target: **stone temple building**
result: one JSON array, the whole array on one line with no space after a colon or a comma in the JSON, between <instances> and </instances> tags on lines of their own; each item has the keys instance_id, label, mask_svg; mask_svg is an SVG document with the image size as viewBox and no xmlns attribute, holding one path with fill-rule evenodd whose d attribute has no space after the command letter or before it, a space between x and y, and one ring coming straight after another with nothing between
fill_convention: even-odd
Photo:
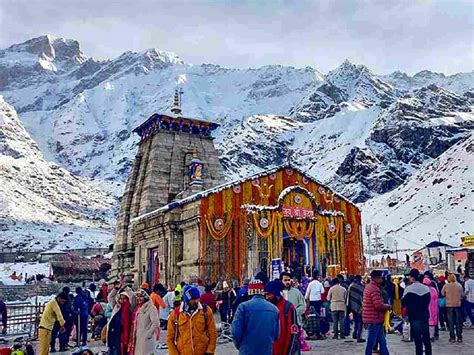
<instances>
[{"instance_id":1,"label":"stone temple building","mask_svg":"<svg viewBox=\"0 0 474 355\"><path fill-rule=\"evenodd\" d=\"M181 110L177 92L171 114L155 114L134 130L141 138L137 154L126 185L117 222L113 253L112 278L124 275L132 278L135 285L145 281L173 285L194 275L210 281L238 279L251 276L262 269L270 275L283 265L304 267L308 265L324 273L346 272L350 274L363 272L364 267L360 210L354 204L290 164L270 168L245 179L229 182L225 181L211 134L219 125L204 120L184 117Z\"/></svg>"}]
</instances>

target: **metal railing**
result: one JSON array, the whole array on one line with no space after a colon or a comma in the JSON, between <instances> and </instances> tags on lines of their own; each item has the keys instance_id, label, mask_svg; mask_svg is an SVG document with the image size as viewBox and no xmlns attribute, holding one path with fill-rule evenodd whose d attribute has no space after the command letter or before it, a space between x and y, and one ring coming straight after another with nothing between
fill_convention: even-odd
<instances>
[{"instance_id":1,"label":"metal railing","mask_svg":"<svg viewBox=\"0 0 474 355\"><path fill-rule=\"evenodd\" d=\"M7 310L7 333L3 338L14 338L22 336L25 336L29 339L35 339L37 335L37 330L42 312L44 311L45 304L32 304L28 302L6 302Z\"/></svg>"}]
</instances>

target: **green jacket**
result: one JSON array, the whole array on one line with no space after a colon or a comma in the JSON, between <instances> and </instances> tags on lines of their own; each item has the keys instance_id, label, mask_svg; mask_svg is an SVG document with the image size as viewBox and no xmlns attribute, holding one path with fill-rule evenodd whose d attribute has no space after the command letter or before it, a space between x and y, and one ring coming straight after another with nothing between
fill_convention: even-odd
<instances>
[{"instance_id":1,"label":"green jacket","mask_svg":"<svg viewBox=\"0 0 474 355\"><path fill-rule=\"evenodd\" d=\"M297 289L293 287L292 287L288 290L284 289L283 293L284 297L291 303L293 304L296 310L299 325L302 325L302 317L305 312L306 308L306 305L304 297L302 293Z\"/></svg>"}]
</instances>

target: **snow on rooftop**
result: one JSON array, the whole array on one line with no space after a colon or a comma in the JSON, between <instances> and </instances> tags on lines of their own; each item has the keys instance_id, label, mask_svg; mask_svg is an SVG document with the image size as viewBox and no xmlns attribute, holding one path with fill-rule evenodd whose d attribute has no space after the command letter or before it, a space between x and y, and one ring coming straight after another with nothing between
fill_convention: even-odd
<instances>
[{"instance_id":1,"label":"snow on rooftop","mask_svg":"<svg viewBox=\"0 0 474 355\"><path fill-rule=\"evenodd\" d=\"M286 163L281 165L273 167L242 179L238 179L230 182L227 182L209 189L195 194L181 200L172 202L155 210L134 218L130 222L136 223L142 220L159 214L170 210L190 202L201 199L207 196L243 182L271 174L284 168L289 167L297 171L304 176L314 181L318 184L332 191L330 188L319 182L290 163ZM358 208L353 202L337 194L334 195L345 200ZM322 214L333 214L335 211L328 211L324 210ZM297 186L291 186L282 191L291 190Z\"/></svg>"}]
</instances>

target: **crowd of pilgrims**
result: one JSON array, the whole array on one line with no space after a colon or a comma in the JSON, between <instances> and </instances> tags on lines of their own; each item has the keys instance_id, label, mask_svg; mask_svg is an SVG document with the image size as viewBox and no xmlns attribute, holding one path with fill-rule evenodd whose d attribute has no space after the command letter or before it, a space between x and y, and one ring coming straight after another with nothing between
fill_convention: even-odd
<instances>
[{"instance_id":1,"label":"crowd of pilgrims","mask_svg":"<svg viewBox=\"0 0 474 355\"><path fill-rule=\"evenodd\" d=\"M215 353L218 335L227 325L234 344L241 354L295 354L313 349L306 340L344 339L350 336L358 343L365 343L365 354L379 353L389 354L385 334L389 332L400 332L405 340L414 342L416 354L432 354L431 343L440 337L440 331L448 331L450 342L462 342L463 323L469 319L471 328L474 323L474 281L467 276L462 279L458 275L450 274L435 277L429 271L422 275L414 268L407 276L397 278L383 277L381 271L375 270L368 275L321 277L315 269L311 278L301 274L295 277L289 272L280 273L280 278L270 281L265 272L260 272L250 280L246 279L241 285L234 281L206 284L197 277L167 289L161 284L142 284L140 289L135 291L121 280L109 285L103 281L97 289L94 284L75 290L75 295L67 288L47 304L41 319L39 330L40 355L56 351L58 342L60 351L66 351L70 339L78 341L78 345L86 345L88 338L88 325L92 325L92 339L102 339L110 355L146 355L156 353L157 349L168 349L170 354L190 354L199 355ZM165 330L167 336L160 339L160 332Z\"/></svg>"}]
</instances>

